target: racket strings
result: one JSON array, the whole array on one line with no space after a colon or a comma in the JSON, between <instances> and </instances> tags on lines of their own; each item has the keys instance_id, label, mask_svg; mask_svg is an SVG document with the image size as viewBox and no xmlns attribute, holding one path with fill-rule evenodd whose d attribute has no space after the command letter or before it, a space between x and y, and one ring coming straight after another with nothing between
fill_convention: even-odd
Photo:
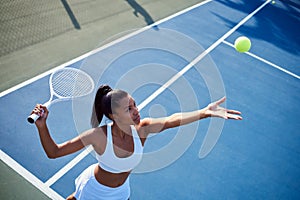
<instances>
[{"instance_id":1,"label":"racket strings","mask_svg":"<svg viewBox=\"0 0 300 200\"><path fill-rule=\"evenodd\" d=\"M52 76L51 83L53 91L56 96L63 97L78 97L86 95L93 91L93 82L89 76L82 72L78 70L70 69L64 69L66 70L61 70L56 73L55 72Z\"/></svg>"}]
</instances>

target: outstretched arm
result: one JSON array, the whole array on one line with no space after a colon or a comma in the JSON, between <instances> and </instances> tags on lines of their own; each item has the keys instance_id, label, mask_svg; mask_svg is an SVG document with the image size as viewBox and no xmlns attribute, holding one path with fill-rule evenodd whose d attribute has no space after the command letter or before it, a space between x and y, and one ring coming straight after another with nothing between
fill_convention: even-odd
<instances>
[{"instance_id":1,"label":"outstretched arm","mask_svg":"<svg viewBox=\"0 0 300 200\"><path fill-rule=\"evenodd\" d=\"M226 97L224 97L219 100L210 104L206 107L200 110L198 110L190 112L176 113L172 115L167 117L154 119L155 118L149 118L145 119L140 123L143 128L146 136L150 133L157 133L170 128L176 127L194 122L195 121L203 119L209 117L217 117L227 119L242 120L241 113L241 112L235 110L231 110L224 108L219 105L226 101Z\"/></svg>"}]
</instances>

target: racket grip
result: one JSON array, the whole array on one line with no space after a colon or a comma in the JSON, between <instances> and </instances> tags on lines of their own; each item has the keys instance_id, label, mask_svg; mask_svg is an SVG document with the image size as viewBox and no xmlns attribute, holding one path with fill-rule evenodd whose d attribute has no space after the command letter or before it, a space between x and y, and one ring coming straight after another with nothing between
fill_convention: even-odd
<instances>
[{"instance_id":1,"label":"racket grip","mask_svg":"<svg viewBox=\"0 0 300 200\"><path fill-rule=\"evenodd\" d=\"M41 116L34 114L30 114L32 115L28 116L27 121L32 124Z\"/></svg>"},{"instance_id":2,"label":"racket grip","mask_svg":"<svg viewBox=\"0 0 300 200\"><path fill-rule=\"evenodd\" d=\"M28 116L27 121L32 124L35 123L35 122L40 116L36 114L32 113L34 114L30 114L32 115ZM50 107L51 102L49 101L44 104L42 105L48 108L49 107ZM42 113L44 113L44 111L42 108Z\"/></svg>"}]
</instances>

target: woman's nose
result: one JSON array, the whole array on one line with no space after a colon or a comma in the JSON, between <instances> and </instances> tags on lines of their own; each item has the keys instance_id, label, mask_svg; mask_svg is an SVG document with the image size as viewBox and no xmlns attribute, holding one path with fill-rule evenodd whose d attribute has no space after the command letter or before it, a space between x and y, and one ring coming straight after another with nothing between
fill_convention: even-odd
<instances>
[{"instance_id":1,"label":"woman's nose","mask_svg":"<svg viewBox=\"0 0 300 200\"><path fill-rule=\"evenodd\" d=\"M139 114L139 111L137 107L134 108L134 113L135 115Z\"/></svg>"}]
</instances>

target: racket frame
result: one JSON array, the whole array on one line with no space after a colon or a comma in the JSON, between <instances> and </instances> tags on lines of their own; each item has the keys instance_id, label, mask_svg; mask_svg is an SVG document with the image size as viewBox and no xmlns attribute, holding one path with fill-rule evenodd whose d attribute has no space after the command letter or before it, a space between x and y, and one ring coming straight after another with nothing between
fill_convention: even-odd
<instances>
[{"instance_id":1,"label":"racket frame","mask_svg":"<svg viewBox=\"0 0 300 200\"><path fill-rule=\"evenodd\" d=\"M51 105L57 102L70 100L74 98L78 98L81 97L86 96L91 93L94 89L94 82L92 78L85 72L79 69L73 68L64 68L55 71L50 75L49 82L50 93L50 97L48 101L42 104L44 106L48 109ZM91 88L89 92L83 95L75 96L75 97L73 96L65 97L58 94L54 91L52 81L55 74L61 71L65 71L66 70L70 70L75 71L84 75L89 80L91 84ZM29 116L28 115L27 121L32 124L35 123L35 122L40 116L34 113ZM56 99L53 98L56 97Z\"/></svg>"}]
</instances>

